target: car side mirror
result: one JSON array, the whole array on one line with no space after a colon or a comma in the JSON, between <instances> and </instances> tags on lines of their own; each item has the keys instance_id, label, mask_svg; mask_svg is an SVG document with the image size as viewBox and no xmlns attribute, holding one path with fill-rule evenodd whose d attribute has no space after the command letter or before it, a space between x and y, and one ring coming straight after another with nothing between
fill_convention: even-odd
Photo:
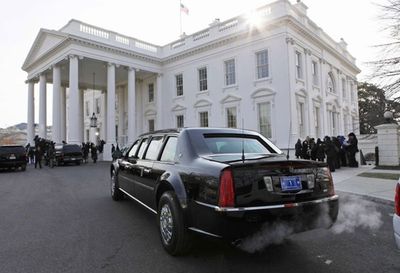
<instances>
[{"instance_id":1,"label":"car side mirror","mask_svg":"<svg viewBox=\"0 0 400 273\"><path fill-rule=\"evenodd\" d=\"M136 164L137 162L137 158L132 157L128 157L127 161L132 164Z\"/></svg>"}]
</instances>

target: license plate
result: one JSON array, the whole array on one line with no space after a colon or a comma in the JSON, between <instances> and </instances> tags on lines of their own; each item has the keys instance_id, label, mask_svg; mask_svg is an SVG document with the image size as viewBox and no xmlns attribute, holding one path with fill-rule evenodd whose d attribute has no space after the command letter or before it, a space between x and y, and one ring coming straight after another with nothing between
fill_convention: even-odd
<instances>
[{"instance_id":1,"label":"license plate","mask_svg":"<svg viewBox=\"0 0 400 273\"><path fill-rule=\"evenodd\" d=\"M301 180L299 176L287 176L285 177L281 177L280 179L282 191L286 191L301 190L302 188Z\"/></svg>"},{"instance_id":2,"label":"license plate","mask_svg":"<svg viewBox=\"0 0 400 273\"><path fill-rule=\"evenodd\" d=\"M14 160L16 159L16 156L15 155L11 155L9 158L9 159Z\"/></svg>"},{"instance_id":3,"label":"license plate","mask_svg":"<svg viewBox=\"0 0 400 273\"><path fill-rule=\"evenodd\" d=\"M75 158L71 158L71 160L75 160Z\"/></svg>"}]
</instances>

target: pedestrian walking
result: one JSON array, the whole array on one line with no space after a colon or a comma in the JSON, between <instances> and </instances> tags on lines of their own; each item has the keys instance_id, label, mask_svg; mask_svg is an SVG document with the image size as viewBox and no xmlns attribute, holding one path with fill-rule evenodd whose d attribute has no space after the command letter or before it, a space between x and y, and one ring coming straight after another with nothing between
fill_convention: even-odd
<instances>
[{"instance_id":1,"label":"pedestrian walking","mask_svg":"<svg viewBox=\"0 0 400 273\"><path fill-rule=\"evenodd\" d=\"M42 149L40 145L37 145L35 148L35 167L36 169L38 164L40 169L42 168L42 164L41 160L42 162L43 153Z\"/></svg>"},{"instance_id":2,"label":"pedestrian walking","mask_svg":"<svg viewBox=\"0 0 400 273\"><path fill-rule=\"evenodd\" d=\"M324 162L325 156L325 144L319 137L317 140L317 149L316 156L318 161L323 162Z\"/></svg>"}]
</instances>

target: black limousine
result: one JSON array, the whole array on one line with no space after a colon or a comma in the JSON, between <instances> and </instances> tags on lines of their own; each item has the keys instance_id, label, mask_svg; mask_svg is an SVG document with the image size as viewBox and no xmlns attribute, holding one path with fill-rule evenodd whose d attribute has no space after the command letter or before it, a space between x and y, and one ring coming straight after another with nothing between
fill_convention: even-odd
<instances>
[{"instance_id":1,"label":"black limousine","mask_svg":"<svg viewBox=\"0 0 400 273\"><path fill-rule=\"evenodd\" d=\"M233 241L243 238L255 232L266 222L285 221L295 223L297 232L321 227L322 223L319 219L321 215L331 220L323 227L328 227L335 222L338 212L338 197L335 193L331 174L326 164L305 160L287 160L281 151L269 140L256 132L236 129L198 128L184 128L158 131L141 135L124 155L112 163L110 171L111 177L111 195L114 200L120 200L126 195L157 215L161 241L166 251L172 255L184 254L190 247L192 232Z\"/></svg>"}]
</instances>

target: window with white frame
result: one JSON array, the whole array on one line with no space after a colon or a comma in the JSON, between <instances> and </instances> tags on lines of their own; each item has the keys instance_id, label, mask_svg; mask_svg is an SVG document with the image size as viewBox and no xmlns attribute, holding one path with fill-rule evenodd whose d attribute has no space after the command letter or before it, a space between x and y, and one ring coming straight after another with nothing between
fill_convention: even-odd
<instances>
[{"instance_id":1,"label":"window with white frame","mask_svg":"<svg viewBox=\"0 0 400 273\"><path fill-rule=\"evenodd\" d=\"M208 90L207 77L207 68L205 67L198 69L199 81L199 89L200 91L204 91Z\"/></svg>"},{"instance_id":2,"label":"window with white frame","mask_svg":"<svg viewBox=\"0 0 400 273\"><path fill-rule=\"evenodd\" d=\"M176 122L177 128L183 128L184 126L184 116L182 115L177 115L176 118Z\"/></svg>"},{"instance_id":3,"label":"window with white frame","mask_svg":"<svg viewBox=\"0 0 400 273\"><path fill-rule=\"evenodd\" d=\"M86 116L89 116L90 115L89 102L90 101L87 101L85 102Z\"/></svg>"},{"instance_id":4,"label":"window with white frame","mask_svg":"<svg viewBox=\"0 0 400 273\"><path fill-rule=\"evenodd\" d=\"M148 128L149 132L153 132L155 128L155 123L154 119L149 119L148 122Z\"/></svg>"},{"instance_id":5,"label":"window with white frame","mask_svg":"<svg viewBox=\"0 0 400 273\"><path fill-rule=\"evenodd\" d=\"M305 109L304 104L303 102L299 102L298 105L298 111L299 129L299 135L300 137L304 137L305 133L305 118L304 120L305 114Z\"/></svg>"},{"instance_id":6,"label":"window with white frame","mask_svg":"<svg viewBox=\"0 0 400 273\"><path fill-rule=\"evenodd\" d=\"M100 98L96 98L96 114L100 114L100 108L101 110L100 102Z\"/></svg>"},{"instance_id":7,"label":"window with white frame","mask_svg":"<svg viewBox=\"0 0 400 273\"><path fill-rule=\"evenodd\" d=\"M235 59L231 59L224 62L225 66L225 85L232 85L236 84L235 69Z\"/></svg>"},{"instance_id":8,"label":"window with white frame","mask_svg":"<svg viewBox=\"0 0 400 273\"><path fill-rule=\"evenodd\" d=\"M272 138L271 123L271 103L269 102L258 103L258 115L259 131L261 134L268 138Z\"/></svg>"},{"instance_id":9,"label":"window with white frame","mask_svg":"<svg viewBox=\"0 0 400 273\"><path fill-rule=\"evenodd\" d=\"M312 61L312 73L313 83L314 85L318 85L319 84L318 69L318 63L316 61Z\"/></svg>"},{"instance_id":10,"label":"window with white frame","mask_svg":"<svg viewBox=\"0 0 400 273\"><path fill-rule=\"evenodd\" d=\"M148 102L154 102L154 85L155 84L152 83L148 84Z\"/></svg>"},{"instance_id":11,"label":"window with white frame","mask_svg":"<svg viewBox=\"0 0 400 273\"><path fill-rule=\"evenodd\" d=\"M342 81L342 94L343 98L346 98L346 94L347 96L346 91L346 81L343 77L341 81Z\"/></svg>"},{"instance_id":12,"label":"window with white frame","mask_svg":"<svg viewBox=\"0 0 400 273\"><path fill-rule=\"evenodd\" d=\"M351 102L353 102L355 97L354 94L354 89L353 91L354 87L353 83L350 83L350 90L349 90L351 98Z\"/></svg>"},{"instance_id":13,"label":"window with white frame","mask_svg":"<svg viewBox=\"0 0 400 273\"><path fill-rule=\"evenodd\" d=\"M320 109L319 107L315 107L314 110L314 118L315 128L315 132L316 136L319 136L320 134Z\"/></svg>"},{"instance_id":14,"label":"window with white frame","mask_svg":"<svg viewBox=\"0 0 400 273\"><path fill-rule=\"evenodd\" d=\"M330 73L328 74L327 83L327 91L331 93L336 93L335 83L333 77L334 76Z\"/></svg>"},{"instance_id":15,"label":"window with white frame","mask_svg":"<svg viewBox=\"0 0 400 273\"><path fill-rule=\"evenodd\" d=\"M298 79L302 79L303 77L303 73L302 68L303 70L302 59L302 54L298 51L296 51L295 56L296 75L296 76Z\"/></svg>"},{"instance_id":16,"label":"window with white frame","mask_svg":"<svg viewBox=\"0 0 400 273\"><path fill-rule=\"evenodd\" d=\"M237 128L237 108L235 107L228 107L230 108L226 108L227 122L227 127L230 128Z\"/></svg>"},{"instance_id":17,"label":"window with white frame","mask_svg":"<svg viewBox=\"0 0 400 273\"><path fill-rule=\"evenodd\" d=\"M175 76L176 80L176 92L177 96L182 96L183 94L183 75L181 74L179 74Z\"/></svg>"},{"instance_id":18,"label":"window with white frame","mask_svg":"<svg viewBox=\"0 0 400 273\"><path fill-rule=\"evenodd\" d=\"M201 127L207 127L209 126L208 119L208 112L206 111L202 112L199 112L200 126Z\"/></svg>"},{"instance_id":19,"label":"window with white frame","mask_svg":"<svg viewBox=\"0 0 400 273\"><path fill-rule=\"evenodd\" d=\"M257 52L256 55L256 59L257 65L256 63L257 75L257 79L267 78L269 77L268 56L268 50L262 50L264 51Z\"/></svg>"}]
</instances>

